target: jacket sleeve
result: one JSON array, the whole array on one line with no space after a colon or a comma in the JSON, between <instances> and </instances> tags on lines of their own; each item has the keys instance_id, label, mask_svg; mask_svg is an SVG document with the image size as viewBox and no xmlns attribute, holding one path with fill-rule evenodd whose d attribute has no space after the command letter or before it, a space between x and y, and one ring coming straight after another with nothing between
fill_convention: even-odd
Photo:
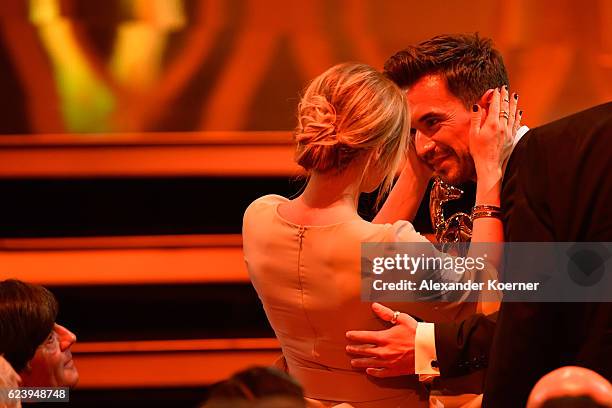
<instances>
[{"instance_id":1,"label":"jacket sleeve","mask_svg":"<svg viewBox=\"0 0 612 408\"><path fill-rule=\"evenodd\" d=\"M463 321L459 322L436 324L435 331L436 353L441 377L455 377L465 375L486 367L488 363L489 351L492 343L497 317L497 312L490 315L476 314Z\"/></svg>"}]
</instances>

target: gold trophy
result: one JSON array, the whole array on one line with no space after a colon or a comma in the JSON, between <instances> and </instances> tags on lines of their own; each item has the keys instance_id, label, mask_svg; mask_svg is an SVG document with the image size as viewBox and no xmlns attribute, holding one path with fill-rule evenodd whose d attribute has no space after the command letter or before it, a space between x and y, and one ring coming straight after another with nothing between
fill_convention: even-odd
<instances>
[{"instance_id":1,"label":"gold trophy","mask_svg":"<svg viewBox=\"0 0 612 408\"><path fill-rule=\"evenodd\" d=\"M448 244L464 242L470 242L472 233L472 221L471 216L463 212L459 212L446 219L442 207L444 203L460 198L464 192L460 189L444 182L439 177L435 177L430 194L429 211L437 242L444 244Z\"/></svg>"}]
</instances>

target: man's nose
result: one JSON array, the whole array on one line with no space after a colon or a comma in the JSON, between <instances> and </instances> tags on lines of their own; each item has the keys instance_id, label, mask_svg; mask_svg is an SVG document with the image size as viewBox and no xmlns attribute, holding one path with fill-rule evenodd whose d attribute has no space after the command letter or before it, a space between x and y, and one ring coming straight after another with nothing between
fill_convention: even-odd
<instances>
[{"instance_id":1,"label":"man's nose","mask_svg":"<svg viewBox=\"0 0 612 408\"><path fill-rule=\"evenodd\" d=\"M59 337L60 345L61 350L64 350L68 348L76 342L77 338L75 334L63 326L56 323L55 326L55 330Z\"/></svg>"},{"instance_id":2,"label":"man's nose","mask_svg":"<svg viewBox=\"0 0 612 408\"><path fill-rule=\"evenodd\" d=\"M422 160L426 160L434 152L435 146L435 142L418 131L416 131L415 138L415 149L417 154Z\"/></svg>"}]
</instances>

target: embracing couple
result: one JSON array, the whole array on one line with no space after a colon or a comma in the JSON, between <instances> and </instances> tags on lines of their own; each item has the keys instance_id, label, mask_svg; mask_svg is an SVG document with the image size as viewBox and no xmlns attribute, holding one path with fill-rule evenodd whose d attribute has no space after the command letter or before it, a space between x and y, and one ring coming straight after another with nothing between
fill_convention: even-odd
<instances>
[{"instance_id":1,"label":"embracing couple","mask_svg":"<svg viewBox=\"0 0 612 408\"><path fill-rule=\"evenodd\" d=\"M305 91L297 110L296 160L308 173L308 182L302 194L292 199L270 194L254 201L245 212L243 227L244 254L249 274L281 346L288 372L302 384L306 395L315 406L331 406L345 401L356 407L428 407L428 387L416 374L446 377L461 376L487 366L483 407L524 407L530 389L541 376L562 365L582 365L610 378L611 304L503 303L499 314L479 315L476 303L399 303L385 306L360 302L361 243L366 242L428 242L411 224L433 173L452 185L470 180L477 182L471 242L536 241L610 241L612 237L612 182L608 181L612 170L612 104L602 105L533 130L520 126L519 96L508 89L508 77L500 53L492 47L491 41L474 35L444 35L399 52L387 61L383 74L364 64L347 63L334 66L313 80ZM372 223L362 219L356 210L360 193L378 190L387 195ZM492 258L487 271L494 276L501 260ZM455 279L470 279L469 273Z\"/></svg>"}]
</instances>

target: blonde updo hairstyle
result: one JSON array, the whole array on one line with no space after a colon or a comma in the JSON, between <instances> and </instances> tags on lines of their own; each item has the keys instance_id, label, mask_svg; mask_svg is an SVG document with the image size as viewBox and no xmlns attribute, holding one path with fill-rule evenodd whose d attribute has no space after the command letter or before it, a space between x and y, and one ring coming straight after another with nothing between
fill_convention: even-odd
<instances>
[{"instance_id":1,"label":"blonde updo hairstyle","mask_svg":"<svg viewBox=\"0 0 612 408\"><path fill-rule=\"evenodd\" d=\"M316 172L323 173L343 171L356 158L362 153L373 152L364 173L376 166L376 170L381 172L382 176L379 198L390 189L396 172L407 151L408 133L410 117L404 93L387 77L368 65L356 63L342 63L331 68L313 80L307 88L298 106L298 125L295 132L297 147L295 159L308 173Z\"/></svg>"}]
</instances>

